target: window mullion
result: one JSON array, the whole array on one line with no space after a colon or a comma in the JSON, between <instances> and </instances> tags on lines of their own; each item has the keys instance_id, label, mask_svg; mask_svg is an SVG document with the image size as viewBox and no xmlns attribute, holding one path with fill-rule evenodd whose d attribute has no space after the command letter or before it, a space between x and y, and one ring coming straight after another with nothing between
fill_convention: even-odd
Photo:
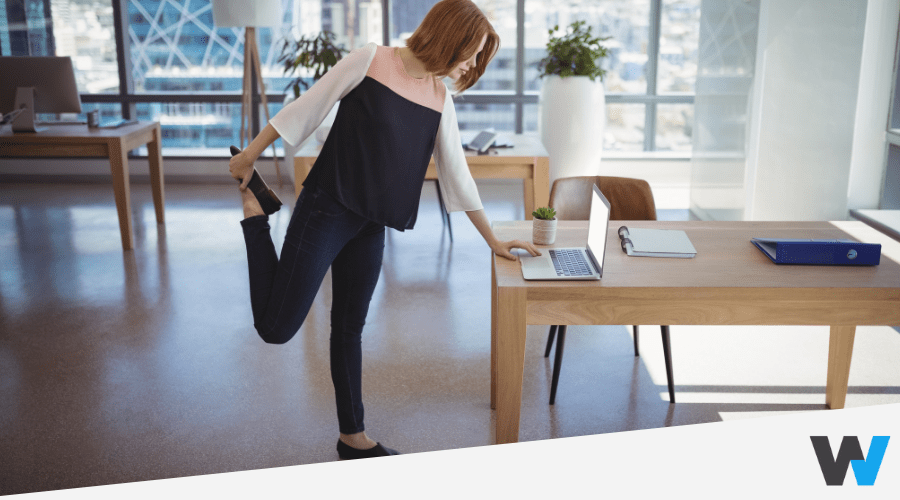
<instances>
[{"instance_id":1,"label":"window mullion","mask_svg":"<svg viewBox=\"0 0 900 500\"><path fill-rule=\"evenodd\" d=\"M648 58L646 68L647 94L654 97L657 93L657 70L661 31L661 20L662 0L651 0L651 4L648 39ZM656 110L657 110L656 102L652 100L646 104L645 112L644 151L655 151Z\"/></svg>"},{"instance_id":2,"label":"window mullion","mask_svg":"<svg viewBox=\"0 0 900 500\"><path fill-rule=\"evenodd\" d=\"M113 12L114 30L117 58L119 82L119 94L123 96L134 94L134 83L131 68L130 40L128 34L129 21L127 13L129 0L112 0ZM137 117L135 104L122 99L121 104L121 114L124 119L133 119Z\"/></svg>"},{"instance_id":3,"label":"window mullion","mask_svg":"<svg viewBox=\"0 0 900 500\"><path fill-rule=\"evenodd\" d=\"M390 46L391 21L390 20L390 0L381 0L382 6L382 29L383 33L382 40L384 46Z\"/></svg>"},{"instance_id":4,"label":"window mullion","mask_svg":"<svg viewBox=\"0 0 900 500\"><path fill-rule=\"evenodd\" d=\"M521 98L524 94L525 36L525 29L524 25L525 17L525 0L517 0L517 9L516 14L517 20L516 39L517 37L516 52L515 86L516 92L516 96ZM517 99L515 106L515 133L519 134L523 133L524 127L524 105L521 99Z\"/></svg>"}]
</instances>

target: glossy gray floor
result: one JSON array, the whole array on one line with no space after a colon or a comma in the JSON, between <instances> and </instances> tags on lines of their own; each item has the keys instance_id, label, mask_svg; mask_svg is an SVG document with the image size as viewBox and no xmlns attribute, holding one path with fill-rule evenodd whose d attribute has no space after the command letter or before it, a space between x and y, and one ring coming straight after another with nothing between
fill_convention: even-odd
<instances>
[{"instance_id":1,"label":"glossy gray floor","mask_svg":"<svg viewBox=\"0 0 900 500\"><path fill-rule=\"evenodd\" d=\"M123 253L110 185L4 184L0 195L0 493L6 494L331 461L336 460L337 424L327 360L331 277L327 277L305 325L293 340L281 346L262 343L252 328L239 196L234 186L166 185L166 225L156 226L148 184L132 186L136 250ZM659 328L643 326L640 358L634 358L629 326L570 327L556 406L548 406L552 362L542 357L547 328L534 326L528 329L521 428L522 441L721 421L799 411L823 411L828 329L821 327L671 327L677 404L668 404ZM454 244L442 230L433 184L425 185L417 229L404 233L389 231L383 271L370 311L363 344L366 421L371 436L404 454L489 445L493 440L489 392L489 250L463 214L453 214ZM847 407L900 402L900 334L890 327L865 327L858 329ZM522 219L520 186L493 180L479 185L489 218L493 220ZM279 249L293 202L271 222ZM687 211L661 211L662 218L687 218Z\"/></svg>"}]
</instances>

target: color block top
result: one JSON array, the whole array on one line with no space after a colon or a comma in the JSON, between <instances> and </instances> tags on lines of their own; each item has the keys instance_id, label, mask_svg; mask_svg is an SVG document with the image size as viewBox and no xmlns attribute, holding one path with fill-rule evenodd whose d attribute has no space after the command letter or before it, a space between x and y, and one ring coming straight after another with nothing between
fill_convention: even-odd
<instances>
[{"instance_id":1,"label":"color block top","mask_svg":"<svg viewBox=\"0 0 900 500\"><path fill-rule=\"evenodd\" d=\"M284 140L293 145L298 144L314 131L339 99L340 103L334 124L311 171L303 184L307 187L319 186L353 211L373 221L399 230L412 229L415 223L424 177L433 154L444 202L448 211L479 210L482 205L463 152L452 98L446 86L438 79L431 77L415 79L406 72L397 48L378 46L371 42L344 57L301 97L284 107L270 122Z\"/></svg>"}]
</instances>

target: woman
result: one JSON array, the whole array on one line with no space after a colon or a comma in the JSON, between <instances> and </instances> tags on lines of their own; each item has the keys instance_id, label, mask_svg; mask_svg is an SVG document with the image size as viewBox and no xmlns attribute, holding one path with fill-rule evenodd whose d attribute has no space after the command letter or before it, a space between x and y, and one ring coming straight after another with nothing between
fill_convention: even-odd
<instances>
[{"instance_id":1,"label":"woman","mask_svg":"<svg viewBox=\"0 0 900 500\"><path fill-rule=\"evenodd\" d=\"M241 222L247 249L254 325L264 342L280 344L288 341L301 327L329 265L333 276L330 352L340 432L337 449L342 460L398 454L366 436L361 395L361 333L382 263L385 226L403 231L414 226L426 170L433 154L447 211L465 211L494 253L515 261L511 248L523 248L535 256L540 254L529 241L499 241L492 232L464 157L452 99L441 78L450 76L459 92L474 85L497 50L499 38L482 12L469 0L442 0L434 6L402 49L371 44L351 52L298 99L285 107L245 149L230 160L230 174L240 182L245 219ZM296 145L312 133L339 99L341 103L332 129L295 205L279 261L270 235L268 221L256 196L270 196L267 189L247 189L257 157L279 137Z\"/></svg>"}]
</instances>

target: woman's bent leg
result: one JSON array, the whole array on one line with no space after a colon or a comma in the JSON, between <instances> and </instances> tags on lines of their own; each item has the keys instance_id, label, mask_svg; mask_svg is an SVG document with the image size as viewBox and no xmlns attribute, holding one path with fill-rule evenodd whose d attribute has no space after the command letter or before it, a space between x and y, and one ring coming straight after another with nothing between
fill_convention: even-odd
<instances>
[{"instance_id":1,"label":"woman's bent leg","mask_svg":"<svg viewBox=\"0 0 900 500\"><path fill-rule=\"evenodd\" d=\"M263 340L268 343L283 344L294 336L301 326L317 293L326 272L337 254L347 241L354 236L359 226L359 218L319 190L304 191L297 202L287 232L280 259L275 254L266 216L247 218L241 222L247 247L250 278L251 304L255 327Z\"/></svg>"},{"instance_id":2,"label":"woman's bent leg","mask_svg":"<svg viewBox=\"0 0 900 500\"><path fill-rule=\"evenodd\" d=\"M331 318L330 358L332 379L334 384L340 432L344 434L354 434L365 430L363 420L364 412L361 394L361 336L370 302L379 277L383 259L385 227L372 223L367 223L355 238L348 242L332 263L333 299Z\"/></svg>"},{"instance_id":3,"label":"woman's bent leg","mask_svg":"<svg viewBox=\"0 0 900 500\"><path fill-rule=\"evenodd\" d=\"M241 221L247 251L250 286L251 308L254 320L254 325L260 325L265 313L278 265L278 258L271 238L268 216L263 215L248 218Z\"/></svg>"}]
</instances>

